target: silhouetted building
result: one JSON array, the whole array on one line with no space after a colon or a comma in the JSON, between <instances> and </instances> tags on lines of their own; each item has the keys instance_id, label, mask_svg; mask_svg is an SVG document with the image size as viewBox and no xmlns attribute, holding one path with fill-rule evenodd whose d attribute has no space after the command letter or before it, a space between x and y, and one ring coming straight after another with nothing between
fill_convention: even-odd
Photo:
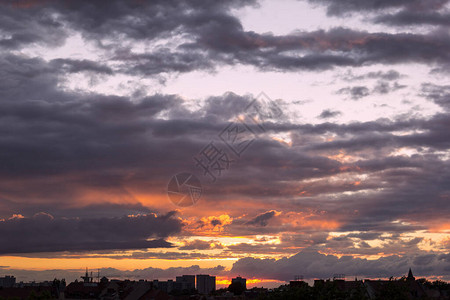
<instances>
[{"instance_id":1,"label":"silhouetted building","mask_svg":"<svg viewBox=\"0 0 450 300\"><path fill-rule=\"evenodd\" d=\"M414 281L415 280L415 276L414 278L411 268L410 267L408 274L407 280Z\"/></svg>"},{"instance_id":2,"label":"silhouetted building","mask_svg":"<svg viewBox=\"0 0 450 300\"><path fill-rule=\"evenodd\" d=\"M0 288L0 299L18 299L22 300L35 299L57 299L58 295L57 291L54 287L50 286L26 286L22 287L18 287Z\"/></svg>"},{"instance_id":3,"label":"silhouetted building","mask_svg":"<svg viewBox=\"0 0 450 300\"><path fill-rule=\"evenodd\" d=\"M184 275L180 276L177 276L176 279L176 284L177 289L182 290L186 290L190 291L195 290L195 275Z\"/></svg>"},{"instance_id":4,"label":"silhouetted building","mask_svg":"<svg viewBox=\"0 0 450 300\"><path fill-rule=\"evenodd\" d=\"M100 294L103 290L103 286L95 284L75 281L75 282L70 283L66 288L64 292L65 296L65 298L86 299L98 299Z\"/></svg>"},{"instance_id":5,"label":"silhouetted building","mask_svg":"<svg viewBox=\"0 0 450 300\"><path fill-rule=\"evenodd\" d=\"M171 293L174 289L174 282L173 280L161 281L157 280L153 280L153 286L157 289L164 291L166 293Z\"/></svg>"},{"instance_id":6,"label":"silhouetted building","mask_svg":"<svg viewBox=\"0 0 450 300\"><path fill-rule=\"evenodd\" d=\"M357 280L357 278L356 277L354 281L347 281L344 279L334 279L332 283L335 286L341 291L348 292L346 293L353 294L359 291L360 293L365 295L367 296L366 290L364 284L362 280Z\"/></svg>"},{"instance_id":7,"label":"silhouetted building","mask_svg":"<svg viewBox=\"0 0 450 300\"><path fill-rule=\"evenodd\" d=\"M263 297L269 293L269 290L266 288L261 288L253 287L252 289L248 290L247 289L244 293L245 298L249 299L253 299L261 297Z\"/></svg>"},{"instance_id":8,"label":"silhouetted building","mask_svg":"<svg viewBox=\"0 0 450 300\"><path fill-rule=\"evenodd\" d=\"M116 300L120 299L127 300L146 300L150 299L161 300L169 299L169 295L163 291L159 289L154 288L153 283L143 280L136 281L124 280L125 281L117 280L112 280L104 285L100 284L99 286L102 288L100 294L94 299L109 300Z\"/></svg>"},{"instance_id":9,"label":"silhouetted building","mask_svg":"<svg viewBox=\"0 0 450 300\"><path fill-rule=\"evenodd\" d=\"M0 287L9 288L7 287L12 287L14 286L16 282L16 278L13 276L3 276L5 277L0 277Z\"/></svg>"},{"instance_id":10,"label":"silhouetted building","mask_svg":"<svg viewBox=\"0 0 450 300\"><path fill-rule=\"evenodd\" d=\"M426 293L423 286L416 280L412 273L411 268L408 273L408 277L397 280L372 280L366 279L364 282L368 295L370 299L382 298L386 298L386 296L393 297L405 297L408 299L420 299L426 296Z\"/></svg>"},{"instance_id":11,"label":"silhouetted building","mask_svg":"<svg viewBox=\"0 0 450 300\"><path fill-rule=\"evenodd\" d=\"M308 286L307 282L300 280L293 280L292 282L291 280L289 286L292 288L300 288L306 286Z\"/></svg>"},{"instance_id":12,"label":"silhouetted building","mask_svg":"<svg viewBox=\"0 0 450 300\"><path fill-rule=\"evenodd\" d=\"M315 279L314 282L314 287L320 287L324 285L325 281L322 279Z\"/></svg>"},{"instance_id":13,"label":"silhouetted building","mask_svg":"<svg viewBox=\"0 0 450 300\"><path fill-rule=\"evenodd\" d=\"M109 281L110 280L106 277L104 276L100 279L100 283L107 284Z\"/></svg>"},{"instance_id":14,"label":"silhouetted building","mask_svg":"<svg viewBox=\"0 0 450 300\"><path fill-rule=\"evenodd\" d=\"M86 268L86 271L85 276L81 276L81 279L82 277L84 283L92 283L93 281L93 277L88 275L88 268Z\"/></svg>"},{"instance_id":15,"label":"silhouetted building","mask_svg":"<svg viewBox=\"0 0 450 300\"><path fill-rule=\"evenodd\" d=\"M241 284L244 288L245 290L246 288L246 278L243 278L239 276L235 278L232 278L231 283L234 284L232 283L237 283L237 282Z\"/></svg>"},{"instance_id":16,"label":"silhouetted building","mask_svg":"<svg viewBox=\"0 0 450 300\"><path fill-rule=\"evenodd\" d=\"M197 285L197 289L200 294L208 294L216 290L216 277L214 276L199 274L201 275L196 275Z\"/></svg>"},{"instance_id":17,"label":"silhouetted building","mask_svg":"<svg viewBox=\"0 0 450 300\"><path fill-rule=\"evenodd\" d=\"M125 298L125 300L146 300L150 299L155 300L167 300L169 299L169 295L160 290L157 290L152 289L148 290L138 298L134 298L135 295L130 295L130 297L129 298Z\"/></svg>"},{"instance_id":18,"label":"silhouetted building","mask_svg":"<svg viewBox=\"0 0 450 300\"><path fill-rule=\"evenodd\" d=\"M164 291L152 288L152 283L145 281L141 281L137 282L127 282L123 289L124 291L123 300L131 300L152 299L167 299L170 297Z\"/></svg>"},{"instance_id":19,"label":"silhouetted building","mask_svg":"<svg viewBox=\"0 0 450 300\"><path fill-rule=\"evenodd\" d=\"M195 277L193 274L193 283L190 278L177 277L176 281L174 281L170 279L166 281L153 280L153 287L160 290L165 292L166 293L178 292L187 291L191 291L191 292L195 290Z\"/></svg>"}]
</instances>

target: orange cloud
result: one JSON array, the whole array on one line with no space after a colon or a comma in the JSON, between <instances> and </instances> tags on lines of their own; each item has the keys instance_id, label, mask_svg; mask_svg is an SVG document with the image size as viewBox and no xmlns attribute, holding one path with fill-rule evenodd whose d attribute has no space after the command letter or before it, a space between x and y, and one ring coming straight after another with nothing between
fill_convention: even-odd
<instances>
[{"instance_id":1,"label":"orange cloud","mask_svg":"<svg viewBox=\"0 0 450 300\"><path fill-rule=\"evenodd\" d=\"M294 227L320 229L333 230L339 228L342 224L336 220L332 220L328 217L324 216L318 216L313 214L309 214L300 212L289 212L281 216L283 223L292 225Z\"/></svg>"},{"instance_id":2,"label":"orange cloud","mask_svg":"<svg viewBox=\"0 0 450 300\"><path fill-rule=\"evenodd\" d=\"M185 230L195 235L202 236L221 236L224 231L226 226L232 223L233 218L226 214L224 214L217 216L213 216L203 217L199 219L194 217L189 218L184 220Z\"/></svg>"},{"instance_id":3,"label":"orange cloud","mask_svg":"<svg viewBox=\"0 0 450 300\"><path fill-rule=\"evenodd\" d=\"M431 232L445 232L450 231L450 223L443 223L439 224L436 224L430 227L429 230Z\"/></svg>"}]
</instances>

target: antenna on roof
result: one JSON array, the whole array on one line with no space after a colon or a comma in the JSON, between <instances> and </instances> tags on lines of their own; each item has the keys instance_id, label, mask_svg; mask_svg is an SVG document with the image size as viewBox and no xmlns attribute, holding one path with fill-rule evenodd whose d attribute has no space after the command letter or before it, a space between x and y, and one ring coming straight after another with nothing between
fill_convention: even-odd
<instances>
[{"instance_id":1,"label":"antenna on roof","mask_svg":"<svg viewBox=\"0 0 450 300\"><path fill-rule=\"evenodd\" d=\"M334 274L333 276L333 280L345 280L346 277L345 274Z\"/></svg>"},{"instance_id":2,"label":"antenna on roof","mask_svg":"<svg viewBox=\"0 0 450 300\"><path fill-rule=\"evenodd\" d=\"M303 275L295 275L294 278L295 281L303 281L304 277Z\"/></svg>"}]
</instances>

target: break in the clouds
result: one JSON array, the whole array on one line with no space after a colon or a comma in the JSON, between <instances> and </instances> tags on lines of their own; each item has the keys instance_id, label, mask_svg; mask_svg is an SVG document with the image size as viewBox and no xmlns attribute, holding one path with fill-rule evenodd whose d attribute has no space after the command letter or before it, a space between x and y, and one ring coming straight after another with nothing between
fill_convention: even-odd
<instances>
[{"instance_id":1,"label":"break in the clouds","mask_svg":"<svg viewBox=\"0 0 450 300\"><path fill-rule=\"evenodd\" d=\"M413 266L419 275L448 277L450 176L449 167L450 89L448 83L450 61L449 2L445 0L347 1L284 1L273 5L268 1L65 1L0 1L0 230L2 238L0 252L5 257L40 259L56 257L69 260L97 257L109 260L111 276L173 277L180 272L211 272L223 276L240 274L253 278L287 280L301 268L307 277L324 277L341 272L372 277L404 274L404 265ZM260 91L268 92L277 113L246 125L257 134L251 146L238 157L220 140L220 133L242 115ZM203 197L195 206L181 209L168 200L166 192L169 179L178 172L194 172L202 181ZM224 259L229 265L216 269L208 267L134 270L119 274L116 263L123 260L150 262L162 260L175 261ZM214 184L192 159L211 142L231 155L230 164ZM284 19L272 29L267 31L266 11L294 11L301 4L306 13L322 20L320 27L309 18Z\"/></svg>"}]
</instances>

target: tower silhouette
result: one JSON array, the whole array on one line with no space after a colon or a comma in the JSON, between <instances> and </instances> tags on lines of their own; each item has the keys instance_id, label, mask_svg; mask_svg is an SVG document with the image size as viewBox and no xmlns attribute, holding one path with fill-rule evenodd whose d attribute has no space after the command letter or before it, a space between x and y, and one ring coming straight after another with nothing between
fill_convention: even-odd
<instances>
[{"instance_id":1,"label":"tower silhouette","mask_svg":"<svg viewBox=\"0 0 450 300\"><path fill-rule=\"evenodd\" d=\"M88 268L86 266L86 271L85 276L79 276L83 279L84 283L88 283L92 282L92 276L89 276L88 272Z\"/></svg>"},{"instance_id":2,"label":"tower silhouette","mask_svg":"<svg viewBox=\"0 0 450 300\"><path fill-rule=\"evenodd\" d=\"M413 275L411 268L410 268L408 273L407 280L414 281L415 281L415 277Z\"/></svg>"}]
</instances>

